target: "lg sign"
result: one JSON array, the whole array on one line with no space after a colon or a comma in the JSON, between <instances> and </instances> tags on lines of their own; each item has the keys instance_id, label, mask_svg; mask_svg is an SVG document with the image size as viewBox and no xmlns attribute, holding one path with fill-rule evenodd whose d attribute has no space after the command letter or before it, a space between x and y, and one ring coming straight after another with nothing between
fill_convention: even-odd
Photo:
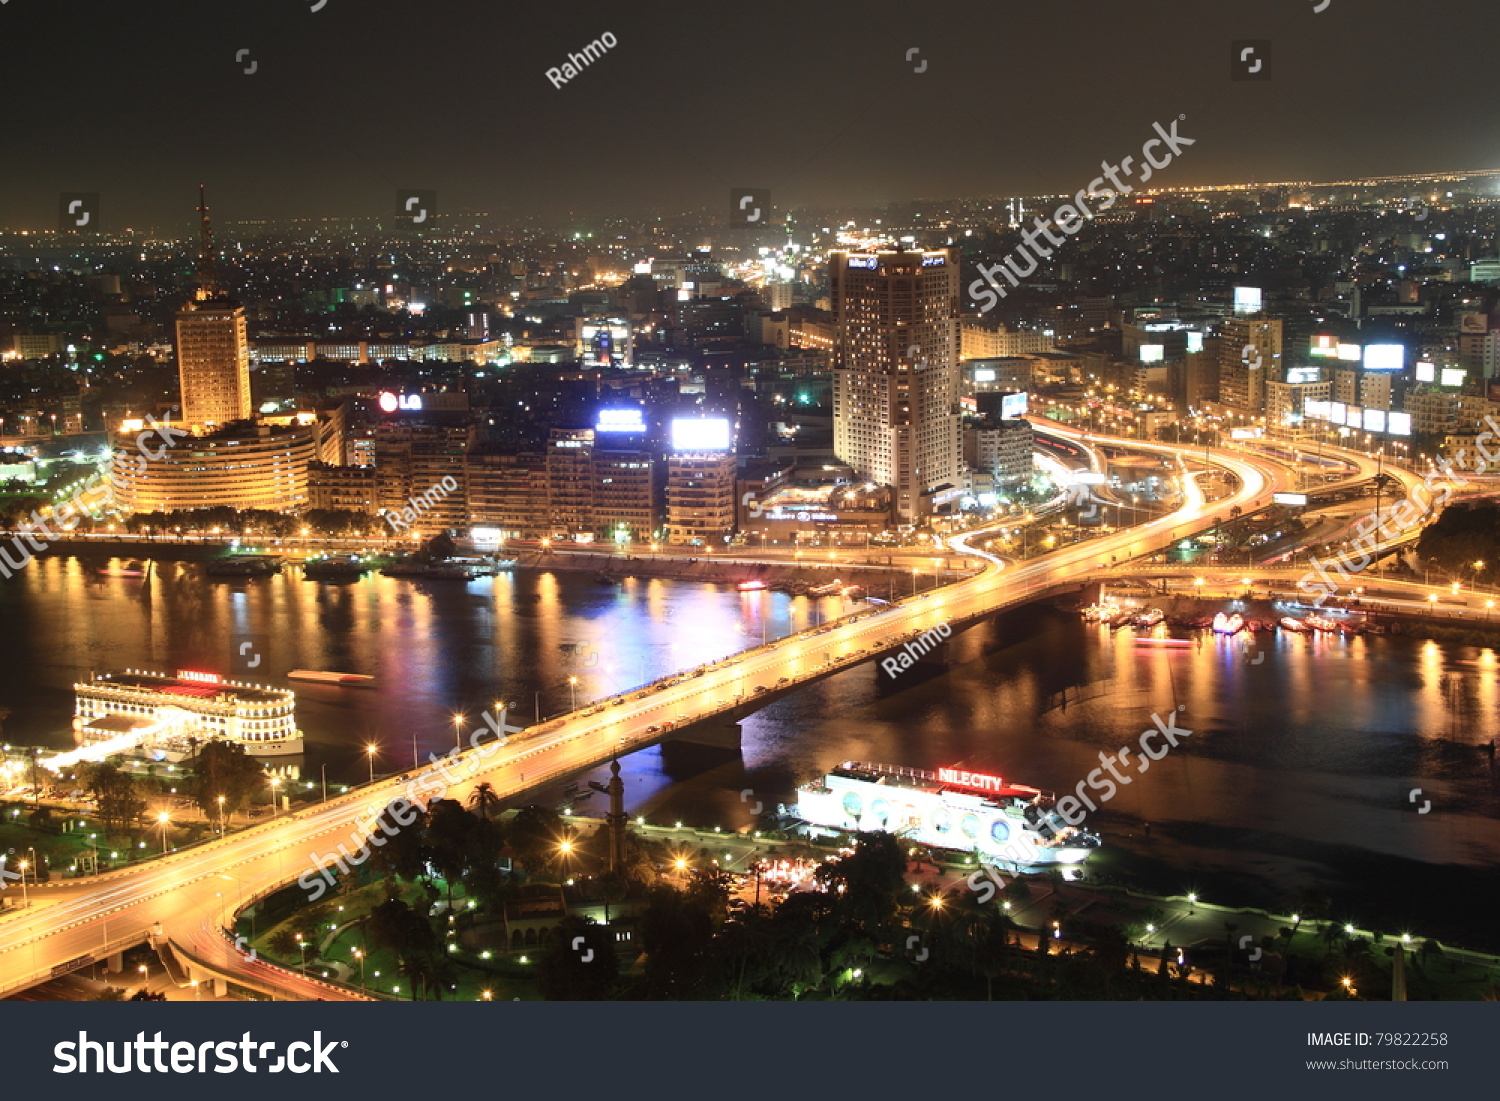
<instances>
[{"instance_id":1,"label":"lg sign","mask_svg":"<svg viewBox=\"0 0 1500 1101\"><path fill-rule=\"evenodd\" d=\"M390 392L383 392L379 395L378 403L381 410L389 414L399 410L418 411L422 409L422 403L420 395L403 395L399 396Z\"/></svg>"}]
</instances>

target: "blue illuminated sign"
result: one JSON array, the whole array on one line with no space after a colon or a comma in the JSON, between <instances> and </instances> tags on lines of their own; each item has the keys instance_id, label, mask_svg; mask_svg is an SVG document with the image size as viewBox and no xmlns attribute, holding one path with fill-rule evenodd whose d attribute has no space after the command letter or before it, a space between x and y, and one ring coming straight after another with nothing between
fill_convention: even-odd
<instances>
[{"instance_id":1,"label":"blue illuminated sign","mask_svg":"<svg viewBox=\"0 0 1500 1101\"><path fill-rule=\"evenodd\" d=\"M868 269L872 270L878 267L878 261L876 257L872 256L850 256L847 263L847 267L853 269Z\"/></svg>"}]
</instances>

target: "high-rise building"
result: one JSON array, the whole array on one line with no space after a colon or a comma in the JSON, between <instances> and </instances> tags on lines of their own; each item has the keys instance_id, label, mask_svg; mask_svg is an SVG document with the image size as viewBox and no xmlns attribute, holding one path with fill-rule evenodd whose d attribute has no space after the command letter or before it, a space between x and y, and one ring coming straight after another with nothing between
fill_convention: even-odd
<instances>
[{"instance_id":1,"label":"high-rise building","mask_svg":"<svg viewBox=\"0 0 1500 1101\"><path fill-rule=\"evenodd\" d=\"M865 480L894 487L896 522L911 525L959 498L963 491L962 439L959 407L958 332L960 273L956 256L947 249L921 252L831 253L831 303L837 323L833 377L835 454Z\"/></svg>"},{"instance_id":2,"label":"high-rise building","mask_svg":"<svg viewBox=\"0 0 1500 1101\"><path fill-rule=\"evenodd\" d=\"M468 524L466 456L476 436L472 426L390 423L377 426L374 439L377 512L401 515L409 508L418 515L415 521L408 521L412 534L427 535L451 529L463 530Z\"/></svg>"},{"instance_id":3,"label":"high-rise building","mask_svg":"<svg viewBox=\"0 0 1500 1101\"><path fill-rule=\"evenodd\" d=\"M1282 381L1283 324L1280 320L1261 317L1235 317L1225 321L1220 329L1219 402L1252 415L1265 413L1265 384L1268 380Z\"/></svg>"},{"instance_id":4,"label":"high-rise building","mask_svg":"<svg viewBox=\"0 0 1500 1101\"><path fill-rule=\"evenodd\" d=\"M249 375L250 357L245 308L219 289L215 273L213 240L206 199L200 186L200 208L201 241L196 296L177 315L176 332L183 421L192 431L198 432L251 418L252 408Z\"/></svg>"}]
</instances>

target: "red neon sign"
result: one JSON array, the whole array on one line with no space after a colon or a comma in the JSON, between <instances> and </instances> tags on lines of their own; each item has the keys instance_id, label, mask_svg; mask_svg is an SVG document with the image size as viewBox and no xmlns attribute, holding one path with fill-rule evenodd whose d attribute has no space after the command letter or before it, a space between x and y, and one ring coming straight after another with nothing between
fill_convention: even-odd
<instances>
[{"instance_id":1,"label":"red neon sign","mask_svg":"<svg viewBox=\"0 0 1500 1101\"><path fill-rule=\"evenodd\" d=\"M952 769L939 768L938 775L940 782L987 792L998 792L1007 789L1003 778L993 775Z\"/></svg>"}]
</instances>

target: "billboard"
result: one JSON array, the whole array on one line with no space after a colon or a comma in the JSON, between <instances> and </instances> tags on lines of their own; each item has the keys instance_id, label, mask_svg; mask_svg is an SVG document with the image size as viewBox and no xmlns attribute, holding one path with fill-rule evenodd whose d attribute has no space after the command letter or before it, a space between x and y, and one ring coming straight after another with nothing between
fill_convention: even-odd
<instances>
[{"instance_id":1,"label":"billboard","mask_svg":"<svg viewBox=\"0 0 1500 1101\"><path fill-rule=\"evenodd\" d=\"M992 368L975 368L973 371L973 381L976 383L990 383L995 381L997 376L996 370Z\"/></svg>"},{"instance_id":2,"label":"billboard","mask_svg":"<svg viewBox=\"0 0 1500 1101\"><path fill-rule=\"evenodd\" d=\"M1362 407L1350 405L1346 410L1346 414L1344 423L1347 427L1358 428L1362 428L1364 411Z\"/></svg>"},{"instance_id":3,"label":"billboard","mask_svg":"<svg viewBox=\"0 0 1500 1101\"><path fill-rule=\"evenodd\" d=\"M1165 346L1160 344L1142 344L1139 349L1139 362L1144 363L1160 363L1164 361Z\"/></svg>"},{"instance_id":4,"label":"billboard","mask_svg":"<svg viewBox=\"0 0 1500 1101\"><path fill-rule=\"evenodd\" d=\"M1245 287L1235 287L1233 291L1234 313L1239 314L1250 314L1262 311L1263 299L1261 288Z\"/></svg>"},{"instance_id":5,"label":"billboard","mask_svg":"<svg viewBox=\"0 0 1500 1101\"><path fill-rule=\"evenodd\" d=\"M1186 351L1190 353L1196 353L1203 351L1204 334L1201 332L1189 331L1186 335Z\"/></svg>"},{"instance_id":6,"label":"billboard","mask_svg":"<svg viewBox=\"0 0 1500 1101\"><path fill-rule=\"evenodd\" d=\"M674 451L725 451L731 449L731 427L729 419L724 417L676 417L671 422L671 444Z\"/></svg>"},{"instance_id":7,"label":"billboard","mask_svg":"<svg viewBox=\"0 0 1500 1101\"><path fill-rule=\"evenodd\" d=\"M1321 371L1318 367L1301 367L1299 368L1292 368L1287 371L1286 381L1291 384L1299 384L1316 383L1320 381Z\"/></svg>"},{"instance_id":8,"label":"billboard","mask_svg":"<svg viewBox=\"0 0 1500 1101\"><path fill-rule=\"evenodd\" d=\"M1004 394L1001 399L1001 419L1011 419L1023 417L1028 411L1029 402L1027 392Z\"/></svg>"},{"instance_id":9,"label":"billboard","mask_svg":"<svg viewBox=\"0 0 1500 1101\"><path fill-rule=\"evenodd\" d=\"M1467 373L1464 369L1445 368L1441 370L1440 385L1448 387L1462 387L1465 382Z\"/></svg>"},{"instance_id":10,"label":"billboard","mask_svg":"<svg viewBox=\"0 0 1500 1101\"><path fill-rule=\"evenodd\" d=\"M1410 436L1412 432L1410 414L1402 412L1391 412L1388 417L1388 431L1390 435Z\"/></svg>"},{"instance_id":11,"label":"billboard","mask_svg":"<svg viewBox=\"0 0 1500 1101\"><path fill-rule=\"evenodd\" d=\"M1324 357L1331 358L1338 355L1338 348L1336 340L1331 336L1321 335L1313 338L1313 342L1309 354L1314 357Z\"/></svg>"},{"instance_id":12,"label":"billboard","mask_svg":"<svg viewBox=\"0 0 1500 1101\"><path fill-rule=\"evenodd\" d=\"M1363 352L1363 365L1366 370L1399 371L1404 368L1404 345L1396 344L1371 344L1365 346Z\"/></svg>"},{"instance_id":13,"label":"billboard","mask_svg":"<svg viewBox=\"0 0 1500 1101\"><path fill-rule=\"evenodd\" d=\"M641 433L647 430L641 409L633 408L603 409L597 413L595 429L599 432L624 432Z\"/></svg>"},{"instance_id":14,"label":"billboard","mask_svg":"<svg viewBox=\"0 0 1500 1101\"><path fill-rule=\"evenodd\" d=\"M1363 413L1363 430L1367 432L1382 433L1386 431L1386 411L1379 409L1366 408Z\"/></svg>"},{"instance_id":15,"label":"billboard","mask_svg":"<svg viewBox=\"0 0 1500 1101\"><path fill-rule=\"evenodd\" d=\"M1343 361L1358 362L1362 359L1362 350L1360 345L1352 344L1339 343L1336 350L1338 359Z\"/></svg>"},{"instance_id":16,"label":"billboard","mask_svg":"<svg viewBox=\"0 0 1500 1101\"><path fill-rule=\"evenodd\" d=\"M1273 503L1280 505L1284 505L1294 507L1302 507L1306 506L1308 499L1305 494L1289 493L1277 493L1273 495Z\"/></svg>"},{"instance_id":17,"label":"billboard","mask_svg":"<svg viewBox=\"0 0 1500 1101\"><path fill-rule=\"evenodd\" d=\"M1488 330L1488 317L1484 314L1463 314L1461 320L1461 334L1485 334Z\"/></svg>"},{"instance_id":18,"label":"billboard","mask_svg":"<svg viewBox=\"0 0 1500 1101\"><path fill-rule=\"evenodd\" d=\"M1420 361L1415 364L1415 376L1417 381L1430 383L1436 381L1436 372L1435 363Z\"/></svg>"},{"instance_id":19,"label":"billboard","mask_svg":"<svg viewBox=\"0 0 1500 1101\"><path fill-rule=\"evenodd\" d=\"M1341 425L1345 423L1346 409L1346 404L1332 400L1329 405L1328 419L1333 423Z\"/></svg>"}]
</instances>

